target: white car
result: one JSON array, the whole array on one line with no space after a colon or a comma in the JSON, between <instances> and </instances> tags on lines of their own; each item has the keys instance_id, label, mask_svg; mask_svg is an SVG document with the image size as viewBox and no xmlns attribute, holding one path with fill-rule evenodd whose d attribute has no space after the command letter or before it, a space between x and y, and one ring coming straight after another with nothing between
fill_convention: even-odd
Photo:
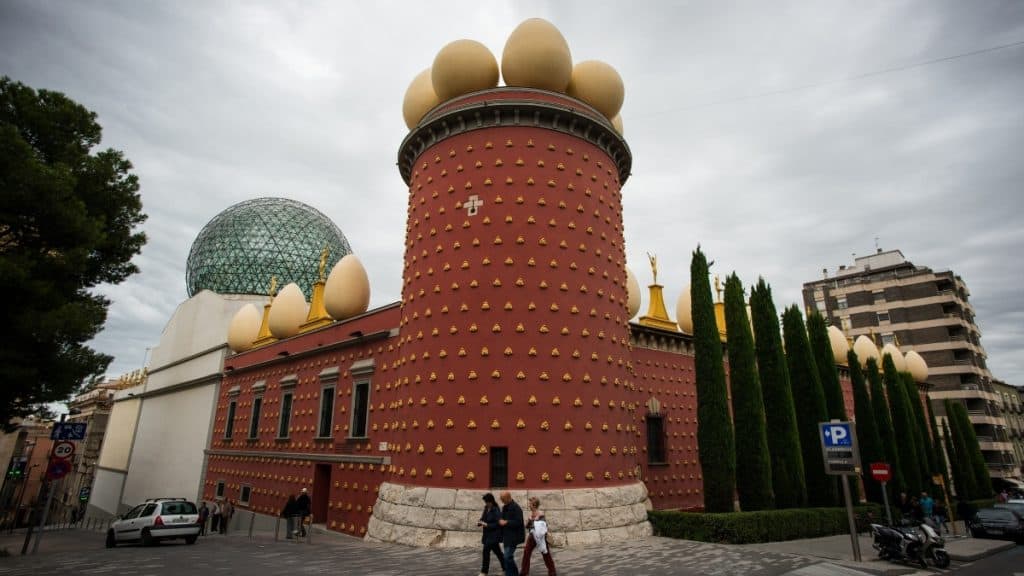
<instances>
[{"instance_id":1,"label":"white car","mask_svg":"<svg viewBox=\"0 0 1024 576\"><path fill-rule=\"evenodd\" d=\"M121 543L130 542L140 542L144 545L153 545L162 540L183 538L187 544L194 544L199 536L200 530L198 511L194 503L182 498L158 498L149 500L133 508L112 523L106 535L106 547L111 548Z\"/></svg>"}]
</instances>

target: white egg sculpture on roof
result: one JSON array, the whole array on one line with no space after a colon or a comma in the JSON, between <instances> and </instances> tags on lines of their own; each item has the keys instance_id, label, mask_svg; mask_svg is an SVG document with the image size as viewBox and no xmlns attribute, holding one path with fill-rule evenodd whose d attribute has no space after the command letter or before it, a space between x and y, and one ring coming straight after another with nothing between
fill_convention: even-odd
<instances>
[{"instance_id":1,"label":"white egg sculpture on roof","mask_svg":"<svg viewBox=\"0 0 1024 576\"><path fill-rule=\"evenodd\" d=\"M268 317L268 326L272 335L279 339L288 338L297 334L302 323L306 322L309 306L299 286L294 283L288 283L274 298Z\"/></svg>"},{"instance_id":2,"label":"white egg sculpture on roof","mask_svg":"<svg viewBox=\"0 0 1024 576\"><path fill-rule=\"evenodd\" d=\"M630 319L636 316L640 310L641 302L640 286L636 278L629 268L626 266L627 282L626 280L628 316Z\"/></svg>"},{"instance_id":3,"label":"white egg sculpture on roof","mask_svg":"<svg viewBox=\"0 0 1024 576\"><path fill-rule=\"evenodd\" d=\"M691 285L687 284L681 292L678 298L676 306L676 314L677 322L682 332L693 335L692 307L691 302Z\"/></svg>"},{"instance_id":4,"label":"white egg sculpture on roof","mask_svg":"<svg viewBox=\"0 0 1024 576\"><path fill-rule=\"evenodd\" d=\"M411 82L405 94L403 104L403 115L405 122L410 130L416 126L425 114L440 103L439 99L433 88L431 68L427 68L418 74Z\"/></svg>"},{"instance_id":5,"label":"white egg sculpture on roof","mask_svg":"<svg viewBox=\"0 0 1024 576\"><path fill-rule=\"evenodd\" d=\"M892 343L888 343L881 349L881 356L884 358L887 354L891 356L895 367L898 372L902 372L907 371L907 364L901 351Z\"/></svg>"},{"instance_id":6,"label":"white egg sculpture on roof","mask_svg":"<svg viewBox=\"0 0 1024 576\"><path fill-rule=\"evenodd\" d=\"M250 302L237 311L230 322L228 333L228 345L235 352L242 352L251 349L258 335L262 320L260 310Z\"/></svg>"},{"instance_id":7,"label":"white egg sculpture on roof","mask_svg":"<svg viewBox=\"0 0 1024 576\"><path fill-rule=\"evenodd\" d=\"M324 295L326 311L337 320L343 320L364 313L368 309L370 298L370 286L368 276L361 262L355 255L349 254L339 260L332 270L326 282Z\"/></svg>"},{"instance_id":8,"label":"white egg sculpture on roof","mask_svg":"<svg viewBox=\"0 0 1024 576\"><path fill-rule=\"evenodd\" d=\"M855 341L854 346L854 350L862 366L866 367L868 359L874 358L881 371L881 360L878 349L874 342L865 335L860 335Z\"/></svg>"},{"instance_id":9,"label":"white egg sculpture on roof","mask_svg":"<svg viewBox=\"0 0 1024 576\"><path fill-rule=\"evenodd\" d=\"M844 365L848 365L848 359L847 355L849 350L849 344L845 336L839 328L835 326L829 326L828 331L828 335L834 358L837 364Z\"/></svg>"},{"instance_id":10,"label":"white egg sculpture on roof","mask_svg":"<svg viewBox=\"0 0 1024 576\"><path fill-rule=\"evenodd\" d=\"M565 92L572 76L572 59L568 44L558 29L548 21L538 18L532 18L524 21L515 28L508 38L504 47L501 64L501 74L507 86L529 87L561 92Z\"/></svg>"},{"instance_id":11,"label":"white egg sculpture on roof","mask_svg":"<svg viewBox=\"0 0 1024 576\"><path fill-rule=\"evenodd\" d=\"M448 44L439 51L434 60L431 70L432 85L437 98L442 102L464 94L497 86L499 73L497 61L488 48L481 43L473 40L461 39Z\"/></svg>"},{"instance_id":12,"label":"white egg sculpture on roof","mask_svg":"<svg viewBox=\"0 0 1024 576\"><path fill-rule=\"evenodd\" d=\"M906 353L905 358L907 370L910 372L916 382L926 382L929 372L928 366L924 359L914 350L911 350Z\"/></svg>"},{"instance_id":13,"label":"white egg sculpture on roof","mask_svg":"<svg viewBox=\"0 0 1024 576\"><path fill-rule=\"evenodd\" d=\"M576 64L573 68L570 82L566 89L567 94L584 102L595 108L608 119L612 119L618 115L624 99L624 85L621 77L615 68L604 62L596 60L588 60Z\"/></svg>"}]
</instances>

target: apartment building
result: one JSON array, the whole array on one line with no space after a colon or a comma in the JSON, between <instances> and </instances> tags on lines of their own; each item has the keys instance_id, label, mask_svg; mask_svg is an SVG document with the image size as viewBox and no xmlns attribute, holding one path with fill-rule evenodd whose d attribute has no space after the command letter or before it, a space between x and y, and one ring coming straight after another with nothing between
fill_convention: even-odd
<instances>
[{"instance_id":1,"label":"apartment building","mask_svg":"<svg viewBox=\"0 0 1024 576\"><path fill-rule=\"evenodd\" d=\"M988 368L974 309L969 300L970 293L963 279L951 271L937 271L913 264L899 250L879 251L873 254L855 258L853 265L842 265L833 273L823 269L823 278L803 284L804 304L809 309L815 309L852 339L867 334L880 346L892 342L904 351L912 349L918 352L929 365L930 396L936 418L945 418L943 400L948 398L963 402L969 414L993 478L1019 478L1021 474L1018 457L1010 437L1006 415L1008 405L993 384L993 378Z\"/></svg>"}]
</instances>

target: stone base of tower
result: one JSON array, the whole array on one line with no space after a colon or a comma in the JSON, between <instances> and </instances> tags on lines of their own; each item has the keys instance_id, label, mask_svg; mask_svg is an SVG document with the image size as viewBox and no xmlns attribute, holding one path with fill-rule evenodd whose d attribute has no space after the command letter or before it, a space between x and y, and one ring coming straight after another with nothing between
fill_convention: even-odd
<instances>
[{"instance_id":1,"label":"stone base of tower","mask_svg":"<svg viewBox=\"0 0 1024 576\"><path fill-rule=\"evenodd\" d=\"M480 545L481 531L476 525L483 508L482 497L488 490L432 488L382 483L368 526L366 539L422 547L468 547ZM653 534L646 515L651 506L645 484L639 483L605 488L511 490L513 498L527 511L527 497L539 497L550 529L549 540L555 547L597 544L601 542L642 539Z\"/></svg>"}]
</instances>

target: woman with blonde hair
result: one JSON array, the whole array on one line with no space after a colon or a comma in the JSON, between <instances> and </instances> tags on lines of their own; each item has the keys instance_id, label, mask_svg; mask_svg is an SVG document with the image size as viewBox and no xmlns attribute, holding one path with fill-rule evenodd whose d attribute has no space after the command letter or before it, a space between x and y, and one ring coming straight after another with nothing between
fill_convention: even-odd
<instances>
[{"instance_id":1,"label":"woman with blonde hair","mask_svg":"<svg viewBox=\"0 0 1024 576\"><path fill-rule=\"evenodd\" d=\"M530 560L534 547L540 552L548 572L548 576L556 576L556 571L546 538L548 530L546 519L538 498L530 496L528 504L530 514L527 524L527 528L529 532L525 545L520 576L528 576L530 569Z\"/></svg>"}]
</instances>

